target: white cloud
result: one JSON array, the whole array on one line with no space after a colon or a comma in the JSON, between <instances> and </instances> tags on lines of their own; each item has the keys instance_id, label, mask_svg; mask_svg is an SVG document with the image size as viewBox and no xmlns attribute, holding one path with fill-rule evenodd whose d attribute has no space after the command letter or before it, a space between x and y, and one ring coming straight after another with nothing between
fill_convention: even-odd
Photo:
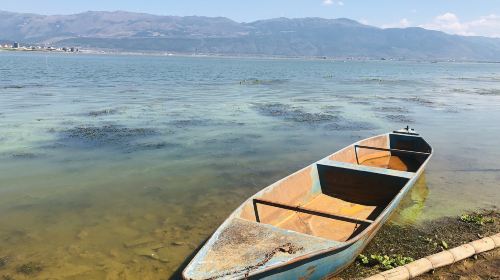
<instances>
[{"instance_id":1,"label":"white cloud","mask_svg":"<svg viewBox=\"0 0 500 280\"><path fill-rule=\"evenodd\" d=\"M322 3L323 5L328 6L336 5L340 6L344 6L344 2L342 1L327 0L323 0Z\"/></svg>"},{"instance_id":2,"label":"white cloud","mask_svg":"<svg viewBox=\"0 0 500 280\"><path fill-rule=\"evenodd\" d=\"M441 22L454 22L458 21L458 17L455 14L451 13L447 12L449 13L441 14L443 15L438 15L435 19L436 21Z\"/></svg>"},{"instance_id":3,"label":"white cloud","mask_svg":"<svg viewBox=\"0 0 500 280\"><path fill-rule=\"evenodd\" d=\"M367 19L363 18L361 19L357 20L361 23L365 25L369 25L370 23Z\"/></svg>"},{"instance_id":4,"label":"white cloud","mask_svg":"<svg viewBox=\"0 0 500 280\"><path fill-rule=\"evenodd\" d=\"M427 29L437 30L453 34L472 36L500 37L500 16L493 14L481 17L477 19L469 21L461 21L457 15L449 12L436 16L432 22L418 26Z\"/></svg>"},{"instance_id":5,"label":"white cloud","mask_svg":"<svg viewBox=\"0 0 500 280\"><path fill-rule=\"evenodd\" d=\"M402 18L399 22L395 23L381 25L383 26L380 27L385 28L405 28L410 26L411 24L409 20L405 18Z\"/></svg>"}]
</instances>

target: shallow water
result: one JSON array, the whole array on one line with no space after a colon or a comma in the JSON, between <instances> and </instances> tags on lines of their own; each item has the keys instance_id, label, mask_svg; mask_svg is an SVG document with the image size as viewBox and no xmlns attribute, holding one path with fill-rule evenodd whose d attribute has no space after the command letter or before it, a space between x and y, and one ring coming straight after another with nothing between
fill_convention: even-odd
<instances>
[{"instance_id":1,"label":"shallow water","mask_svg":"<svg viewBox=\"0 0 500 280\"><path fill-rule=\"evenodd\" d=\"M436 150L425 174L391 220L398 223L413 223L445 215L455 215L464 210L500 204L499 180L500 64L400 62L348 62L334 61L133 56L98 56L19 53L0 53L0 258L6 257L6 265L0 267L0 275L10 275L16 278L85 279L168 279L195 249L245 198L278 179L357 140L410 125L418 130ZM16 270L19 266L29 262L40 264L43 270L27 276Z\"/></svg>"}]
</instances>

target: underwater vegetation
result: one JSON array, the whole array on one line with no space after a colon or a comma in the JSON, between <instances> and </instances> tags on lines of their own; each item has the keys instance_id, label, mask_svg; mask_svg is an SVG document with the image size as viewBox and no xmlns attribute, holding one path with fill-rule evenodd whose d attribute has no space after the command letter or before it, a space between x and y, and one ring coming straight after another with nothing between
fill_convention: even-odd
<instances>
[{"instance_id":1,"label":"underwater vegetation","mask_svg":"<svg viewBox=\"0 0 500 280\"><path fill-rule=\"evenodd\" d=\"M112 125L92 126L76 126L72 128L64 130L59 133L60 138L59 141L68 146L102 146L106 145L121 146L125 146L134 140L158 134L157 129L147 128L131 128L123 126L110 124Z\"/></svg>"},{"instance_id":2,"label":"underwater vegetation","mask_svg":"<svg viewBox=\"0 0 500 280\"><path fill-rule=\"evenodd\" d=\"M307 123L322 123L334 121L340 119L339 116L327 113L313 113L305 111L303 108L280 103L257 103L252 105L259 113L265 116L278 117L285 120L300 123L306 122Z\"/></svg>"},{"instance_id":3,"label":"underwater vegetation","mask_svg":"<svg viewBox=\"0 0 500 280\"><path fill-rule=\"evenodd\" d=\"M118 110L116 109L101 109L103 110L90 111L88 114L89 116L94 117L102 116L107 115L112 115L118 113Z\"/></svg>"},{"instance_id":4,"label":"underwater vegetation","mask_svg":"<svg viewBox=\"0 0 500 280\"><path fill-rule=\"evenodd\" d=\"M289 80L281 79L244 79L246 80L242 80L238 83L241 85L272 85L283 84L287 82Z\"/></svg>"}]
</instances>

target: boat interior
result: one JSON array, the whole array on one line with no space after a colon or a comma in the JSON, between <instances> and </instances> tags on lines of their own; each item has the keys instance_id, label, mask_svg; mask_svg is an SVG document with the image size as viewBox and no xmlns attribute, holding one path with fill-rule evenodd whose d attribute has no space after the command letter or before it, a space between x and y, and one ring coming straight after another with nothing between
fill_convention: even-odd
<instances>
[{"instance_id":1,"label":"boat interior","mask_svg":"<svg viewBox=\"0 0 500 280\"><path fill-rule=\"evenodd\" d=\"M246 203L236 217L243 220L271 225L278 228L339 242L346 242L356 236L373 223L419 169L432 152L431 147L419 136L396 133L388 134L365 139L315 163L310 166L279 181L269 187Z\"/></svg>"}]
</instances>

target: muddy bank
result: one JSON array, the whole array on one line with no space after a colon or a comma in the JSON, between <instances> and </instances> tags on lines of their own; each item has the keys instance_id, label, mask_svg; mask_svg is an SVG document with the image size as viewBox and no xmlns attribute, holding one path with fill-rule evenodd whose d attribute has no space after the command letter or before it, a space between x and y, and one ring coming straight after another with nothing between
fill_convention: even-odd
<instances>
[{"instance_id":1,"label":"muddy bank","mask_svg":"<svg viewBox=\"0 0 500 280\"><path fill-rule=\"evenodd\" d=\"M416 260L423 257L484 237L500 232L500 212L497 208L468 214L457 217L447 217L427 222L418 226L402 226L391 224L385 224L361 254L370 259L376 259L380 256L387 256L391 258L404 257ZM457 279L461 277L479 277L467 269L477 265L483 269L482 273L490 276L496 273L496 277L500 277L500 273L498 269L499 255L496 250L485 255L481 255L476 258L470 258L456 264L436 270L433 274L425 274L419 278L424 279L436 279L438 275L452 274ZM378 273L389 268L375 261L364 263L362 258L358 258L354 263L338 275L332 278L336 280L345 279L361 279Z\"/></svg>"}]
</instances>

